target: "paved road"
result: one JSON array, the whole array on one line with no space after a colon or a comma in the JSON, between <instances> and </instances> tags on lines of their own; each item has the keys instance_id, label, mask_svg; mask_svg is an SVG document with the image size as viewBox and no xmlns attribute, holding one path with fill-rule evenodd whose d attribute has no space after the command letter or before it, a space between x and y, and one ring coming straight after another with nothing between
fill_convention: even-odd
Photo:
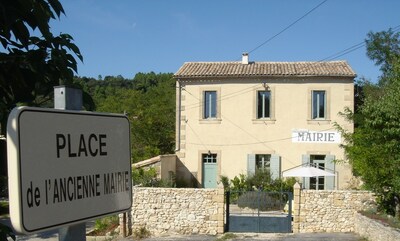
<instances>
[{"instance_id":1,"label":"paved road","mask_svg":"<svg viewBox=\"0 0 400 241\"><path fill-rule=\"evenodd\" d=\"M228 233L228 234L216 236L202 235L175 235L159 237L152 237L141 240L148 241L183 241L187 240L196 241L216 241L224 237L228 240L244 240L255 241L260 240L283 241L346 241L358 241L363 240L361 237L353 233L323 233L291 234L250 233ZM28 235L21 235L17 236L17 241L58 241L58 230L54 230L37 234L26 236ZM129 241L136 240L131 237L125 238L115 238L114 241ZM7 218L0 218L0 223L10 225L10 220ZM93 227L93 222L87 224L87 228L89 229ZM95 239L99 241L103 239ZM88 238L87 241L92 240Z\"/></svg>"},{"instance_id":2,"label":"paved road","mask_svg":"<svg viewBox=\"0 0 400 241\"><path fill-rule=\"evenodd\" d=\"M258 241L260 240L281 241L359 241L364 239L352 233L314 233L312 234L236 234L229 239L223 239L226 240L230 240L234 241L239 240ZM216 241L224 236L193 235L189 236L178 236L156 237L147 238L141 240L146 241L184 241L188 240L195 241ZM27 236L17 236L17 241L58 241L58 235L57 231L53 232L49 232ZM131 237L126 238L116 238L112 240L119 241L127 241L138 240ZM109 239L95 239L98 240L111 240ZM89 241L90 239L86 239Z\"/></svg>"},{"instance_id":3,"label":"paved road","mask_svg":"<svg viewBox=\"0 0 400 241\"><path fill-rule=\"evenodd\" d=\"M261 240L282 241L359 241L364 239L353 233L329 233L295 234L266 234L244 233L235 233L234 236L228 235L232 238L225 240L233 240L231 241L240 240L257 241ZM223 240L224 235L216 237L217 236L197 235L190 236L179 236L157 237L148 238L141 240L148 241L182 241L186 240L197 241L217 241L219 237L219 239ZM115 239L118 241L131 241L135 239L129 237L125 238Z\"/></svg>"},{"instance_id":4,"label":"paved road","mask_svg":"<svg viewBox=\"0 0 400 241\"><path fill-rule=\"evenodd\" d=\"M54 230L50 231L42 232L41 233L30 235L17 235L17 241L57 241L59 240L58 235L58 230ZM9 218L0 218L0 223L4 224L10 227L11 227L11 222ZM94 221L90 221L86 223L86 228L87 230L91 230L92 229L94 225Z\"/></svg>"}]
</instances>

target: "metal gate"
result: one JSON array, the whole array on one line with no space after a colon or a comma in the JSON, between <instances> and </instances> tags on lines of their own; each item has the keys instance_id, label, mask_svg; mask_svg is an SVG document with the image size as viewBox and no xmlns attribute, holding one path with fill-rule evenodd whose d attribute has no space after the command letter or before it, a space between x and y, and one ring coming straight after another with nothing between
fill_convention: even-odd
<instances>
[{"instance_id":1,"label":"metal gate","mask_svg":"<svg viewBox=\"0 0 400 241\"><path fill-rule=\"evenodd\" d=\"M292 193L288 192L274 192L252 191L228 191L226 194L226 231L233 232L247 232L270 233L288 233L292 232L292 217L291 213L292 209Z\"/></svg>"}]
</instances>

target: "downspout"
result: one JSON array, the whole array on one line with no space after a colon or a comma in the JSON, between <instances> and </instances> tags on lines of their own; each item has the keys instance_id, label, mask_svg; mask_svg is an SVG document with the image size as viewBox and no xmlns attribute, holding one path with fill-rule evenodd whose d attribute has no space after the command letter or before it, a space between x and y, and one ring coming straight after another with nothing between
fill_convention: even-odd
<instances>
[{"instance_id":1,"label":"downspout","mask_svg":"<svg viewBox=\"0 0 400 241\"><path fill-rule=\"evenodd\" d=\"M182 90L180 81L177 78L176 86L177 90L176 95L177 106L176 113L176 145L175 152L176 152L180 151L181 141L181 92Z\"/></svg>"}]
</instances>

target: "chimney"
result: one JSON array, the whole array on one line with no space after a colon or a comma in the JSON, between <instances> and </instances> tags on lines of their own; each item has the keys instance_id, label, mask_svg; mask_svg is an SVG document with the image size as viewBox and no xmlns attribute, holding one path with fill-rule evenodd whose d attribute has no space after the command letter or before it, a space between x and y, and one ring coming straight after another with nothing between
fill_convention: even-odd
<instances>
[{"instance_id":1,"label":"chimney","mask_svg":"<svg viewBox=\"0 0 400 241\"><path fill-rule=\"evenodd\" d=\"M246 65L249 64L249 60L248 53L243 53L242 56L242 64Z\"/></svg>"}]
</instances>

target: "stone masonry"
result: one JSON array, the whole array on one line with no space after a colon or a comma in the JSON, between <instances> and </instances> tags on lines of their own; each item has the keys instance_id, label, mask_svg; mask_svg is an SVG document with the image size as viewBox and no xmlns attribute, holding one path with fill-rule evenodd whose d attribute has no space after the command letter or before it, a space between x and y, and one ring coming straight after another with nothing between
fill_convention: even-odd
<instances>
[{"instance_id":1,"label":"stone masonry","mask_svg":"<svg viewBox=\"0 0 400 241\"><path fill-rule=\"evenodd\" d=\"M137 230L144 227L153 235L172 234L209 234L214 235L224 233L224 189L197 189L187 188L183 189L171 188L133 188L133 204L131 212L132 220L132 229Z\"/></svg>"},{"instance_id":2,"label":"stone masonry","mask_svg":"<svg viewBox=\"0 0 400 241\"><path fill-rule=\"evenodd\" d=\"M355 215L358 211L367 209L373 206L375 202L374 196L371 192L363 191L337 190L322 191L310 190L300 190L300 186L296 183L294 190L294 215L293 232L298 233L329 232L354 232Z\"/></svg>"},{"instance_id":3,"label":"stone masonry","mask_svg":"<svg viewBox=\"0 0 400 241\"><path fill-rule=\"evenodd\" d=\"M396 241L400 240L400 231L385 224L376 220L371 219L364 216L358 213L355 216L355 228L354 232L365 238L369 240L378 241Z\"/></svg>"}]
</instances>

